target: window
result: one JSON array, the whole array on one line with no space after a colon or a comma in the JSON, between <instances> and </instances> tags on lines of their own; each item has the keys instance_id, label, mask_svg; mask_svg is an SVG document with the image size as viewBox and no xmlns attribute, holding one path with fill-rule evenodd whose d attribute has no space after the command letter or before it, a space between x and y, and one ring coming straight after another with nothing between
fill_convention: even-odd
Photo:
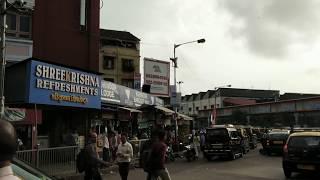
<instances>
[{"instance_id":1,"label":"window","mask_svg":"<svg viewBox=\"0 0 320 180\"><path fill-rule=\"evenodd\" d=\"M231 138L238 138L239 136L237 131L232 131L230 132Z\"/></svg>"},{"instance_id":2,"label":"window","mask_svg":"<svg viewBox=\"0 0 320 180\"><path fill-rule=\"evenodd\" d=\"M196 107L197 112L199 109L199 107Z\"/></svg>"},{"instance_id":3,"label":"window","mask_svg":"<svg viewBox=\"0 0 320 180\"><path fill-rule=\"evenodd\" d=\"M122 79L122 85L130 88L133 88L134 81L131 79Z\"/></svg>"},{"instance_id":4,"label":"window","mask_svg":"<svg viewBox=\"0 0 320 180\"><path fill-rule=\"evenodd\" d=\"M192 108L189 108L189 112L191 112Z\"/></svg>"},{"instance_id":5,"label":"window","mask_svg":"<svg viewBox=\"0 0 320 180\"><path fill-rule=\"evenodd\" d=\"M211 109L215 108L214 107L214 105L211 105Z\"/></svg>"},{"instance_id":6,"label":"window","mask_svg":"<svg viewBox=\"0 0 320 180\"><path fill-rule=\"evenodd\" d=\"M208 109L207 108L207 106L204 106L204 110Z\"/></svg>"},{"instance_id":7,"label":"window","mask_svg":"<svg viewBox=\"0 0 320 180\"><path fill-rule=\"evenodd\" d=\"M181 105L180 109L183 110L183 107Z\"/></svg>"},{"instance_id":8,"label":"window","mask_svg":"<svg viewBox=\"0 0 320 180\"><path fill-rule=\"evenodd\" d=\"M31 39L31 16L25 15L20 15L16 14L8 13L6 17L6 23L8 27L7 30L6 35L12 37L20 38Z\"/></svg>"},{"instance_id":9,"label":"window","mask_svg":"<svg viewBox=\"0 0 320 180\"><path fill-rule=\"evenodd\" d=\"M122 59L122 68L123 72L134 72L134 64L132 59Z\"/></svg>"},{"instance_id":10,"label":"window","mask_svg":"<svg viewBox=\"0 0 320 180\"><path fill-rule=\"evenodd\" d=\"M103 59L103 69L114 69L114 63L115 57L109 56L104 56Z\"/></svg>"},{"instance_id":11,"label":"window","mask_svg":"<svg viewBox=\"0 0 320 180\"><path fill-rule=\"evenodd\" d=\"M114 79L112 78L104 78L105 81L114 82Z\"/></svg>"}]
</instances>

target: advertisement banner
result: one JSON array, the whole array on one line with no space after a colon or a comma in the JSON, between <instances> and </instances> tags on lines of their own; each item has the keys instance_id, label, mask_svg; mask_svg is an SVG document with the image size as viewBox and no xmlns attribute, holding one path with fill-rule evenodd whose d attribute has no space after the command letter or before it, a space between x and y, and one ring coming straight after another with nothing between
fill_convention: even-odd
<instances>
[{"instance_id":1,"label":"advertisement banner","mask_svg":"<svg viewBox=\"0 0 320 180\"><path fill-rule=\"evenodd\" d=\"M28 103L50 105L65 106L78 107L100 109L101 107L101 79L99 75L68 68L34 60L32 60L29 65L29 70L28 75L29 79L28 98Z\"/></svg>"},{"instance_id":2,"label":"advertisement banner","mask_svg":"<svg viewBox=\"0 0 320 180\"><path fill-rule=\"evenodd\" d=\"M170 62L162 61L149 58L144 58L144 84L146 84L151 85L150 92L150 94L153 94L159 96L163 96L167 97L169 96L169 92L170 72Z\"/></svg>"},{"instance_id":3,"label":"advertisement banner","mask_svg":"<svg viewBox=\"0 0 320 180\"><path fill-rule=\"evenodd\" d=\"M124 86L118 85L114 83L102 80L101 85L101 99L103 103L109 103L114 104L131 107L139 107L144 104L149 105L156 105L163 106L163 102L164 101L159 98L143 92L132 89L129 88Z\"/></svg>"}]
</instances>

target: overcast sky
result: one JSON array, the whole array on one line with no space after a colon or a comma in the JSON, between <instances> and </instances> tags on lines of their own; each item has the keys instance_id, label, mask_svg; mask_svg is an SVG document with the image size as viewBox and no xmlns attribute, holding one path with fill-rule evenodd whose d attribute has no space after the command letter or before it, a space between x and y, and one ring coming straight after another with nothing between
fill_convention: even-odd
<instances>
[{"instance_id":1,"label":"overcast sky","mask_svg":"<svg viewBox=\"0 0 320 180\"><path fill-rule=\"evenodd\" d=\"M100 24L101 28L128 31L141 39L141 62L145 56L168 61L173 55L173 44L205 38L206 42L202 44L189 44L177 48L178 65L177 80L185 82L181 86L183 95L212 89L216 86L230 84L235 88L274 89L282 92L320 93L320 84L318 80L320 76L320 42L319 38L320 30L320 1L316 0L305 1L301 0L103 0L103 6L101 10ZM170 76L173 80L173 70Z\"/></svg>"}]
</instances>

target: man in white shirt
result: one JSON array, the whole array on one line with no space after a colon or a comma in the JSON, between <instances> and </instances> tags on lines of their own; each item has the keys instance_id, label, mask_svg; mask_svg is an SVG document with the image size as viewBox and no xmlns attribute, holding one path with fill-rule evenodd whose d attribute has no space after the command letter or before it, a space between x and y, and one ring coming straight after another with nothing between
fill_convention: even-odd
<instances>
[{"instance_id":1,"label":"man in white shirt","mask_svg":"<svg viewBox=\"0 0 320 180\"><path fill-rule=\"evenodd\" d=\"M129 167L131 160L133 156L133 150L132 145L128 142L127 141L127 135L126 133L122 133L121 136L121 144L119 144L117 151L117 160L119 167L119 173L121 177L122 180L127 180L128 175L129 171Z\"/></svg>"},{"instance_id":2,"label":"man in white shirt","mask_svg":"<svg viewBox=\"0 0 320 180\"><path fill-rule=\"evenodd\" d=\"M1 119L0 122L0 172L0 179L3 180L19 180L19 178L14 175L11 166L11 161L15 153L16 153L17 143L16 133L14 127L8 122Z\"/></svg>"}]
</instances>

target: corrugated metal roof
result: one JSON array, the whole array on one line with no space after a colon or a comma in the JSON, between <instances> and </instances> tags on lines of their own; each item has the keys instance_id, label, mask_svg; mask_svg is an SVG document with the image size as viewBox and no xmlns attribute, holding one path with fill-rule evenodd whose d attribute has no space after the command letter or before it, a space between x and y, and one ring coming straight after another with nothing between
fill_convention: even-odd
<instances>
[{"instance_id":1,"label":"corrugated metal roof","mask_svg":"<svg viewBox=\"0 0 320 180\"><path fill-rule=\"evenodd\" d=\"M255 98L259 99L260 98L271 98L278 97L279 95L279 91L277 90L264 90L246 89L226 88L219 88L218 91L217 96L230 97L240 97Z\"/></svg>"},{"instance_id":2,"label":"corrugated metal roof","mask_svg":"<svg viewBox=\"0 0 320 180\"><path fill-rule=\"evenodd\" d=\"M103 38L110 39L114 39L123 40L132 41L137 42L135 41L139 41L141 40L129 32L125 31L110 30L106 29L100 29L100 36L103 40Z\"/></svg>"}]
</instances>

